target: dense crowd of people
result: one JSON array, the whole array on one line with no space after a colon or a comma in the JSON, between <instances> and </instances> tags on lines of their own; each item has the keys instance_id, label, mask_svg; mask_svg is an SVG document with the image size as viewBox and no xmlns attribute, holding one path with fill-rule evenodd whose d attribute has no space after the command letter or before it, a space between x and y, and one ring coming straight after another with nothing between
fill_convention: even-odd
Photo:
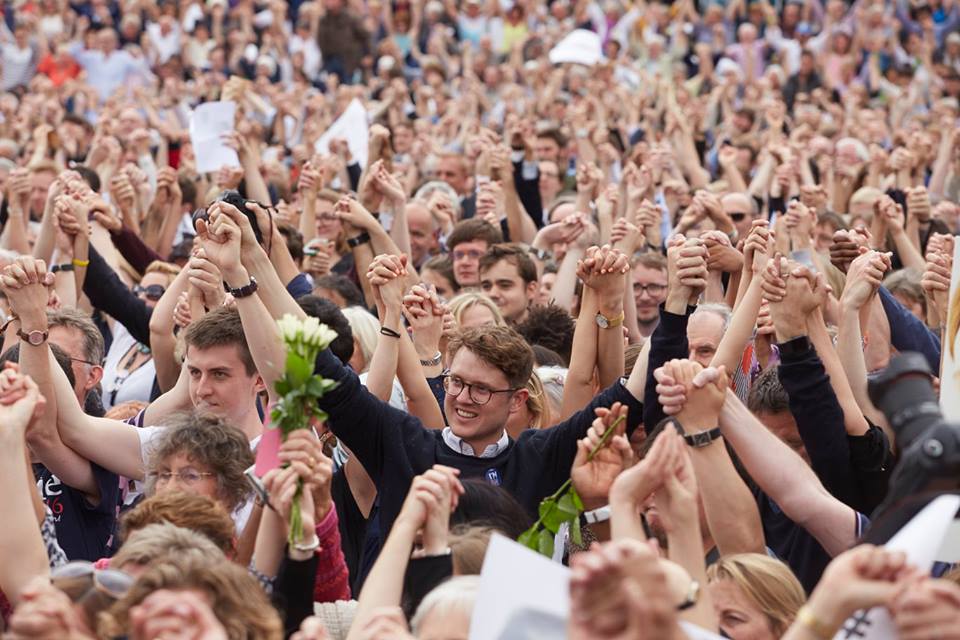
<instances>
[{"instance_id":1,"label":"dense crowd of people","mask_svg":"<svg viewBox=\"0 0 960 640\"><path fill-rule=\"evenodd\" d=\"M491 538L533 539L540 552L569 567L565 635L575 640L723 637L739 640L830 639L855 612L883 606L901 640L960 638L960 571L947 563L918 567L910 554L863 542L892 491L905 442L868 392L868 382L902 352L918 352L934 377L955 357L960 301L950 299L955 234L960 233L960 7L957 0L172 0L10 0L0 22L0 340L0 572L4 635L14 639L465 640L488 621L472 615ZM285 392L286 349L277 320L316 318L337 334L316 360L313 374L336 383L316 404L327 417L284 438L272 468L258 469L272 410ZM191 114L209 101L236 104L233 130L210 143ZM560 504L573 525L541 530L555 515L540 502L559 495L572 486ZM221 141L228 151L214 172L198 172ZM367 122L335 127L359 103ZM941 390L953 393L956 371L944 369Z\"/></svg>"}]
</instances>

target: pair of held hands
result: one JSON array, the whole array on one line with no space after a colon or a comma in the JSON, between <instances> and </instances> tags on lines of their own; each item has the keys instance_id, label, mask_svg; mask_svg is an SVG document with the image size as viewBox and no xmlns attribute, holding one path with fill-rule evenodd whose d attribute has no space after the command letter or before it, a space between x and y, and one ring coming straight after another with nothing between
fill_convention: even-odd
<instances>
[{"instance_id":1,"label":"pair of held hands","mask_svg":"<svg viewBox=\"0 0 960 640\"><path fill-rule=\"evenodd\" d=\"M147 640L159 637L183 638L193 640L228 640L228 633L205 599L197 597L194 592L161 589L151 593L139 604L130 609L129 639L134 640ZM22 590L19 603L10 620L8 632L5 636L15 640L37 640L51 638L63 640L89 640L93 637L84 627L69 597L50 583L49 578L39 577Z\"/></svg>"}]
</instances>

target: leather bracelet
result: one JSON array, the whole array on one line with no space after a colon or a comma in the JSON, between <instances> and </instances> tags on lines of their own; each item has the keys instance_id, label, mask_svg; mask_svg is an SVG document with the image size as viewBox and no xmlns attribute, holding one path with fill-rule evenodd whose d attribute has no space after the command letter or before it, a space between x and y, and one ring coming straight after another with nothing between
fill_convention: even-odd
<instances>
[{"instance_id":1,"label":"leather bracelet","mask_svg":"<svg viewBox=\"0 0 960 640\"><path fill-rule=\"evenodd\" d=\"M75 266L71 263L65 263L51 266L51 273L66 272L71 272L75 271Z\"/></svg>"},{"instance_id":2,"label":"leather bracelet","mask_svg":"<svg viewBox=\"0 0 960 640\"><path fill-rule=\"evenodd\" d=\"M368 232L365 231L360 234L352 238L347 238L347 243L350 248L355 248L363 244L370 242L371 237Z\"/></svg>"},{"instance_id":3,"label":"leather bracelet","mask_svg":"<svg viewBox=\"0 0 960 640\"><path fill-rule=\"evenodd\" d=\"M400 333L389 328L385 326L381 326L380 330L380 334L389 337L398 339L402 336Z\"/></svg>"}]
</instances>

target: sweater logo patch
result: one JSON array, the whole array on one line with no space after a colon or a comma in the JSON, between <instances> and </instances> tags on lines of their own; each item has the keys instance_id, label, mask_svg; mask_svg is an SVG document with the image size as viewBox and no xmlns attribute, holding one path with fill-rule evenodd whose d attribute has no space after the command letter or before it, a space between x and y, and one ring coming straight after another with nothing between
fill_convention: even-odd
<instances>
[{"instance_id":1,"label":"sweater logo patch","mask_svg":"<svg viewBox=\"0 0 960 640\"><path fill-rule=\"evenodd\" d=\"M485 478L489 483L497 486L501 486L501 478L499 472L496 468L489 468L485 473Z\"/></svg>"}]
</instances>

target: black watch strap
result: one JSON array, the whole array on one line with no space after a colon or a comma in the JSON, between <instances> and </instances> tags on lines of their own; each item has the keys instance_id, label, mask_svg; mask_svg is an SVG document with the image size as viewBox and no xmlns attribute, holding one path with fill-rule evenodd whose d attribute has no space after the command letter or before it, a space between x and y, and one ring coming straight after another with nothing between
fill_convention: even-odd
<instances>
[{"instance_id":1,"label":"black watch strap","mask_svg":"<svg viewBox=\"0 0 960 640\"><path fill-rule=\"evenodd\" d=\"M682 436L687 445L696 448L701 448L709 445L713 442L721 437L722 433L719 426L711 429L694 433L686 433Z\"/></svg>"},{"instance_id":2,"label":"black watch strap","mask_svg":"<svg viewBox=\"0 0 960 640\"><path fill-rule=\"evenodd\" d=\"M245 298L255 293L258 289L258 285L256 280L252 275L248 284L238 288L231 288L225 283L225 288L226 292L231 294L236 299Z\"/></svg>"},{"instance_id":3,"label":"black watch strap","mask_svg":"<svg viewBox=\"0 0 960 640\"><path fill-rule=\"evenodd\" d=\"M350 248L355 248L370 241L371 239L370 234L365 231L360 234L352 238L347 239L347 243Z\"/></svg>"}]
</instances>

